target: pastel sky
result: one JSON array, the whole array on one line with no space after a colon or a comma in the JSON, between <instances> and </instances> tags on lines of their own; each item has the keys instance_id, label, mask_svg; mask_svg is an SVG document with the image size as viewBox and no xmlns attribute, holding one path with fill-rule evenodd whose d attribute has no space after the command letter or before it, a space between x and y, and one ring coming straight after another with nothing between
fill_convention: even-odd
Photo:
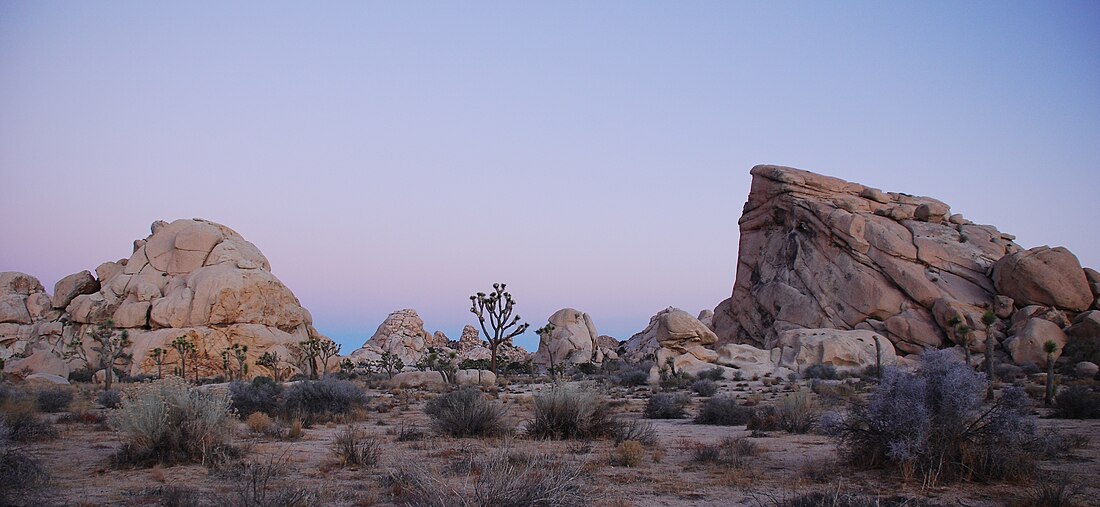
<instances>
[{"instance_id":1,"label":"pastel sky","mask_svg":"<svg viewBox=\"0 0 1100 507\"><path fill-rule=\"evenodd\" d=\"M734 280L739 217L756 163L790 165L893 191L937 197L976 222L994 224L1025 246L1068 246L1086 265L1100 267L1100 3L1094 1L748 2L66 2L2 1L0 13L0 269L33 273L50 289L62 276L127 256L154 220L203 217L232 227L266 253L276 274L313 314L316 327L351 350L362 344L390 311L410 307L453 339L471 318L467 296L498 281L509 282L521 315L536 328L556 309L570 306L591 314L599 331L623 339L644 328L652 314L670 305L695 313L729 296ZM537 341L530 332L517 341L532 350Z\"/></svg>"}]
</instances>

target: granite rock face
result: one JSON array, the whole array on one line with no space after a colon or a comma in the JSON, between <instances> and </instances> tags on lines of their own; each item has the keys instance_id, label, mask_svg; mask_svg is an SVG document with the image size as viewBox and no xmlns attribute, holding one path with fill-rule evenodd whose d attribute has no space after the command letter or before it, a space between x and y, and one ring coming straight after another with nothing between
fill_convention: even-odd
<instances>
[{"instance_id":1,"label":"granite rock face","mask_svg":"<svg viewBox=\"0 0 1100 507\"><path fill-rule=\"evenodd\" d=\"M988 309L1004 320L1022 306L1041 305L1045 313L1066 315L1067 319L1097 303L1097 290L1075 256L1063 248L1020 249L1013 236L951 214L949 206L933 198L888 192L796 169L766 165L752 168L752 187L739 222L740 241L733 295L715 308L712 326L720 344L749 344L766 349L783 347L781 336L791 330L863 330L888 339L899 355L919 353L923 349L952 347L966 338L972 351L983 351L986 331L993 333L998 347L1023 326L1010 330L1006 319L987 329L980 319ZM960 334L960 325L970 330Z\"/></svg>"},{"instance_id":2,"label":"granite rock face","mask_svg":"<svg viewBox=\"0 0 1100 507\"><path fill-rule=\"evenodd\" d=\"M196 345L200 375L213 376L223 372L221 353L234 344L248 345L247 361L251 364L265 352L274 352L286 361L284 368L299 371L301 355L297 345L309 339L328 340L312 327L312 317L289 289L270 272L270 264L257 247L226 226L201 219L188 219L153 223L149 237L135 241L131 257L105 263L96 268L96 278L87 270L65 277L55 285L53 297L47 296L37 279L18 273L0 274L0 322L17 325L13 328L0 327L0 355L16 359L7 363L5 371L33 372L40 367L58 375L56 363L41 355L50 353L61 359L65 343L111 321L118 331L128 331L132 344L133 360L128 369L131 374L156 372L150 353L154 348L171 349L170 342L182 336ZM22 301L25 313L6 315L4 302ZM65 360L66 367L72 369L83 366ZM172 350L168 362L178 361Z\"/></svg>"}]
</instances>

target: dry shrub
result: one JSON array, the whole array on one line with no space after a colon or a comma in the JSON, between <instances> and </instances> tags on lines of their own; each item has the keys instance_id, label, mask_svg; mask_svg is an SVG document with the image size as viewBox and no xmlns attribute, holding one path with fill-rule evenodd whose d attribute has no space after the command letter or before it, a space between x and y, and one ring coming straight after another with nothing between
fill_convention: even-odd
<instances>
[{"instance_id":1,"label":"dry shrub","mask_svg":"<svg viewBox=\"0 0 1100 507\"><path fill-rule=\"evenodd\" d=\"M534 396L534 419L527 425L527 434L537 438L562 439L578 438L583 439L604 437L613 435L615 423L611 416L607 405L601 397L592 391L575 389L565 385L554 385Z\"/></svg>"},{"instance_id":2,"label":"dry shrub","mask_svg":"<svg viewBox=\"0 0 1100 507\"><path fill-rule=\"evenodd\" d=\"M7 436L9 431L0 423L0 505L24 505L32 505L36 503L35 499L37 491L49 481L49 475L46 469L38 459L21 449L14 447Z\"/></svg>"},{"instance_id":3,"label":"dry shrub","mask_svg":"<svg viewBox=\"0 0 1100 507\"><path fill-rule=\"evenodd\" d=\"M396 441L400 442L424 440L427 436L426 432L417 425L410 425L402 423L399 427L396 433L397 436Z\"/></svg>"},{"instance_id":4,"label":"dry shrub","mask_svg":"<svg viewBox=\"0 0 1100 507\"><path fill-rule=\"evenodd\" d=\"M458 437L479 437L496 436L510 433L512 429L506 422L504 409L498 404L487 400L478 388L468 387L444 394L430 401L425 408L425 413L430 416L433 429L438 433Z\"/></svg>"},{"instance_id":5,"label":"dry shrub","mask_svg":"<svg viewBox=\"0 0 1100 507\"><path fill-rule=\"evenodd\" d=\"M256 461L237 462L219 467L216 476L229 481L231 493L215 497L213 504L219 506L307 507L320 504L318 491L293 486L286 478L287 469L285 461L271 457L266 462Z\"/></svg>"},{"instance_id":6,"label":"dry shrub","mask_svg":"<svg viewBox=\"0 0 1100 507\"><path fill-rule=\"evenodd\" d=\"M952 356L950 352L933 350L923 353L921 364L915 374L887 369L881 382L872 392L867 402L853 405L847 418L828 431L839 437L843 454L853 463L864 466L895 466L906 478L919 474L925 485L932 486L942 481L969 480L1009 480L1027 477L1033 468L1034 456L1026 449L1035 438L1035 421L1030 414L1026 395L1018 389L1008 389L992 404L983 403L986 388L985 377Z\"/></svg>"},{"instance_id":7,"label":"dry shrub","mask_svg":"<svg viewBox=\"0 0 1100 507\"><path fill-rule=\"evenodd\" d=\"M318 381L302 381L294 384L283 391L281 411L288 417L301 417L304 425L309 427L317 423L322 423L332 420L334 416L352 413L357 409L365 407L370 400L361 389L353 382L327 377Z\"/></svg>"},{"instance_id":8,"label":"dry shrub","mask_svg":"<svg viewBox=\"0 0 1100 507\"><path fill-rule=\"evenodd\" d=\"M709 397L714 395L718 391L718 386L716 382L708 378L704 378L696 381L692 384L692 391L702 396Z\"/></svg>"},{"instance_id":9,"label":"dry shrub","mask_svg":"<svg viewBox=\"0 0 1100 507\"><path fill-rule=\"evenodd\" d=\"M626 441L635 441L647 446L653 446L658 444L658 438L655 427L649 422L637 419L617 419L614 424L613 433L613 438L616 445Z\"/></svg>"},{"instance_id":10,"label":"dry shrub","mask_svg":"<svg viewBox=\"0 0 1100 507\"><path fill-rule=\"evenodd\" d=\"M402 466L386 479L399 504L440 507L465 507L470 506L491 507L565 507L590 505L594 499L587 485L583 462L542 454L536 456L513 453L505 446L493 451L469 467L469 472L463 480L452 481L421 466Z\"/></svg>"},{"instance_id":11,"label":"dry shrub","mask_svg":"<svg viewBox=\"0 0 1100 507\"><path fill-rule=\"evenodd\" d=\"M25 396L15 395L0 402L0 438L7 438L16 442L31 442L49 440L58 437L57 430L38 413L35 402Z\"/></svg>"},{"instance_id":12,"label":"dry shrub","mask_svg":"<svg viewBox=\"0 0 1100 507\"><path fill-rule=\"evenodd\" d=\"M735 438L731 437L725 437L716 444L698 444L693 451L693 461L697 463L718 465L729 468L743 468L749 464L749 458L760 453L759 447L752 441L744 437Z\"/></svg>"},{"instance_id":13,"label":"dry shrub","mask_svg":"<svg viewBox=\"0 0 1100 507\"><path fill-rule=\"evenodd\" d=\"M276 420L265 413L261 412L254 412L247 417L245 422L250 431L272 437L281 438L285 436L286 432L286 428Z\"/></svg>"},{"instance_id":14,"label":"dry shrub","mask_svg":"<svg viewBox=\"0 0 1100 507\"><path fill-rule=\"evenodd\" d=\"M641 442L631 440L627 440L619 444L616 448L615 460L617 463L627 467L635 467L641 464L645 456L645 450Z\"/></svg>"},{"instance_id":15,"label":"dry shrub","mask_svg":"<svg viewBox=\"0 0 1100 507\"><path fill-rule=\"evenodd\" d=\"M236 426L228 395L209 391L191 390L186 382L176 377L168 377L160 381L136 386L113 417L112 422L123 440L123 447L113 458L114 464L146 466L190 462L206 462L211 453L232 453L230 443L233 439Z\"/></svg>"},{"instance_id":16,"label":"dry shrub","mask_svg":"<svg viewBox=\"0 0 1100 507\"><path fill-rule=\"evenodd\" d=\"M1085 386L1074 385L1058 393L1055 402L1055 409L1052 415L1057 418L1070 419L1095 419L1100 418L1100 393L1094 392Z\"/></svg>"},{"instance_id":17,"label":"dry shrub","mask_svg":"<svg viewBox=\"0 0 1100 507\"><path fill-rule=\"evenodd\" d=\"M743 406L738 405L737 401L734 397L728 396L720 396L706 400L703 404L699 413L694 421L697 424L728 426L736 426L746 424L749 419L751 410Z\"/></svg>"},{"instance_id":18,"label":"dry shrub","mask_svg":"<svg viewBox=\"0 0 1100 507\"><path fill-rule=\"evenodd\" d=\"M767 406L753 409L747 425L747 429L757 431L769 431L782 430L791 433L808 433L813 429L821 414L820 409L807 392L799 390L787 395L778 406Z\"/></svg>"},{"instance_id":19,"label":"dry shrub","mask_svg":"<svg viewBox=\"0 0 1100 507\"><path fill-rule=\"evenodd\" d=\"M36 405L38 410L48 413L55 413L65 411L72 402L74 397L73 390L69 387L51 387L39 391L36 396Z\"/></svg>"},{"instance_id":20,"label":"dry shrub","mask_svg":"<svg viewBox=\"0 0 1100 507\"><path fill-rule=\"evenodd\" d=\"M382 445L377 438L365 434L353 426L349 425L337 435L332 445L333 452L340 461L341 466L351 466L374 467L378 462Z\"/></svg>"},{"instance_id":21,"label":"dry shrub","mask_svg":"<svg viewBox=\"0 0 1100 507\"><path fill-rule=\"evenodd\" d=\"M686 407L689 402L689 398L686 394L678 393L657 393L650 397L645 408L645 417L651 419L678 419L683 418L686 414Z\"/></svg>"}]
</instances>

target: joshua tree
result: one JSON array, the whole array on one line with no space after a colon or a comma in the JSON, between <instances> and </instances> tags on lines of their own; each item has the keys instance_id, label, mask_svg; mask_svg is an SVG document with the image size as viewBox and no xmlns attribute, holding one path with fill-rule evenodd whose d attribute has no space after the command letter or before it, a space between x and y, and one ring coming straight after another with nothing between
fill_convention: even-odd
<instances>
[{"instance_id":1,"label":"joshua tree","mask_svg":"<svg viewBox=\"0 0 1100 507\"><path fill-rule=\"evenodd\" d=\"M395 355L389 352L382 352L380 359L376 362L378 371L387 373L389 378L392 378L396 372L400 372L405 366L402 360Z\"/></svg>"},{"instance_id":2,"label":"joshua tree","mask_svg":"<svg viewBox=\"0 0 1100 507\"><path fill-rule=\"evenodd\" d=\"M248 372L248 365L246 361L248 348L247 345L238 344L234 344L222 351L223 367L225 371L227 380L233 380L234 376L238 380L243 380ZM236 375L234 373L230 358L236 361Z\"/></svg>"},{"instance_id":3,"label":"joshua tree","mask_svg":"<svg viewBox=\"0 0 1100 507\"><path fill-rule=\"evenodd\" d=\"M992 310L988 310L983 313L982 322L986 332L984 357L984 367L989 381L986 396L987 400L993 400L994 396L993 383L994 372L993 371L993 352L994 342L993 333L991 327L996 321L997 317Z\"/></svg>"},{"instance_id":4,"label":"joshua tree","mask_svg":"<svg viewBox=\"0 0 1100 507\"><path fill-rule=\"evenodd\" d=\"M281 382L281 371L280 364L282 360L275 351L267 351L262 354L255 362L256 365L268 369L272 374L273 379L277 382Z\"/></svg>"},{"instance_id":5,"label":"joshua tree","mask_svg":"<svg viewBox=\"0 0 1100 507\"><path fill-rule=\"evenodd\" d=\"M956 328L956 336L958 344L962 346L964 352L966 364L969 366L971 365L971 352L970 348L971 334L972 331L970 327L965 325L958 325Z\"/></svg>"},{"instance_id":6,"label":"joshua tree","mask_svg":"<svg viewBox=\"0 0 1100 507\"><path fill-rule=\"evenodd\" d=\"M322 365L323 372L328 372L328 364L331 359L339 354L341 346L333 341L331 340L323 340L319 342L318 350Z\"/></svg>"},{"instance_id":7,"label":"joshua tree","mask_svg":"<svg viewBox=\"0 0 1100 507\"><path fill-rule=\"evenodd\" d=\"M1049 406L1053 404L1055 392L1054 375L1054 354L1058 349L1057 343L1051 340L1047 340L1043 345L1043 349L1046 354L1047 371L1046 380L1046 391L1044 403Z\"/></svg>"},{"instance_id":8,"label":"joshua tree","mask_svg":"<svg viewBox=\"0 0 1100 507\"><path fill-rule=\"evenodd\" d=\"M540 338L540 348L545 348L549 361L549 370L552 376L555 374L555 360L553 352L549 346L548 342L551 334L555 328L552 324L548 323L546 325L536 330L535 332Z\"/></svg>"},{"instance_id":9,"label":"joshua tree","mask_svg":"<svg viewBox=\"0 0 1100 507\"><path fill-rule=\"evenodd\" d=\"M455 379L456 367L455 363L456 353L452 351L445 355L441 354L441 351L433 347L429 347L416 366L420 371L431 370L438 371L447 383L454 383Z\"/></svg>"},{"instance_id":10,"label":"joshua tree","mask_svg":"<svg viewBox=\"0 0 1100 507\"><path fill-rule=\"evenodd\" d=\"M350 375L355 368L355 364L351 360L350 358L344 358L339 365L341 372L346 375Z\"/></svg>"},{"instance_id":11,"label":"joshua tree","mask_svg":"<svg viewBox=\"0 0 1100 507\"><path fill-rule=\"evenodd\" d=\"M520 318L519 314L512 316L515 302L510 293L506 292L506 284L500 283L494 283L492 292L487 295L481 291L470 297L471 303L471 312L477 316L482 330L486 336L491 354L491 369L496 374L498 362L497 358L500 345L510 342L512 338L521 334L530 326L526 323L519 324Z\"/></svg>"},{"instance_id":12,"label":"joshua tree","mask_svg":"<svg viewBox=\"0 0 1100 507\"><path fill-rule=\"evenodd\" d=\"M309 369L309 378L315 381L318 377L318 367L317 360L321 354L321 341L315 338L309 338L309 339L298 343L298 350L303 361Z\"/></svg>"},{"instance_id":13,"label":"joshua tree","mask_svg":"<svg viewBox=\"0 0 1100 507\"><path fill-rule=\"evenodd\" d=\"M162 370L166 357L166 350L158 347L151 350L150 354L154 362L157 366L157 375L158 379L162 378Z\"/></svg>"},{"instance_id":14,"label":"joshua tree","mask_svg":"<svg viewBox=\"0 0 1100 507\"><path fill-rule=\"evenodd\" d=\"M179 365L176 369L176 373L182 378L186 379L188 357L192 363L195 374L195 382L198 383L198 355L197 346L184 336L180 336L173 341L171 345L176 351L179 356Z\"/></svg>"},{"instance_id":15,"label":"joshua tree","mask_svg":"<svg viewBox=\"0 0 1100 507\"><path fill-rule=\"evenodd\" d=\"M103 369L105 373L104 390L110 390L113 378L113 370L121 359L125 365L132 359L132 354L125 351L132 345L127 330L116 334L113 321L109 320L103 324L99 324L96 329L85 334L93 341L89 348L96 354L94 361L90 360L82 337L78 335L74 336L66 346L66 357L76 357L81 359L89 369Z\"/></svg>"}]
</instances>

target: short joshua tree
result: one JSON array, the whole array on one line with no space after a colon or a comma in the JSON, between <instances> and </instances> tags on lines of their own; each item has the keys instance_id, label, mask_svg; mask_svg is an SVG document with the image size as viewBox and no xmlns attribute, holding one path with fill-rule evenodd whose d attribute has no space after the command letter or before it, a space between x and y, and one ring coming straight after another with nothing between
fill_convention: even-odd
<instances>
[{"instance_id":1,"label":"short joshua tree","mask_svg":"<svg viewBox=\"0 0 1100 507\"><path fill-rule=\"evenodd\" d=\"M1058 349L1058 344L1050 339L1043 344L1043 349L1046 354L1047 375L1046 376L1046 389L1044 402L1048 406L1053 405L1055 395L1054 372L1054 354Z\"/></svg>"},{"instance_id":2,"label":"short joshua tree","mask_svg":"<svg viewBox=\"0 0 1100 507\"><path fill-rule=\"evenodd\" d=\"M113 320L109 320L84 335L76 335L66 345L66 350L65 354L67 358L78 358L90 369L97 370L101 369L105 371L104 390L111 390L114 368L120 364L128 364L132 359L132 354L127 351L131 345L128 332L124 330L120 333L116 332ZM91 343L85 346L85 338L90 339ZM89 349L93 352L93 357L88 354Z\"/></svg>"}]
</instances>

